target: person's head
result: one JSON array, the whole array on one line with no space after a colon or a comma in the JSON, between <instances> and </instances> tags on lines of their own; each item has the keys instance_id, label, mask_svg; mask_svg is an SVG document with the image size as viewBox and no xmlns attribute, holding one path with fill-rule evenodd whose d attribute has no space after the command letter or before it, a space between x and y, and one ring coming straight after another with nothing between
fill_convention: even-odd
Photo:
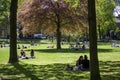
<instances>
[{"instance_id":1,"label":"person's head","mask_svg":"<svg viewBox=\"0 0 120 80\"><path fill-rule=\"evenodd\" d=\"M81 56L80 55L79 60L83 60L83 56Z\"/></svg>"},{"instance_id":2,"label":"person's head","mask_svg":"<svg viewBox=\"0 0 120 80\"><path fill-rule=\"evenodd\" d=\"M87 55L84 55L84 60L88 60L88 59Z\"/></svg>"},{"instance_id":3,"label":"person's head","mask_svg":"<svg viewBox=\"0 0 120 80\"><path fill-rule=\"evenodd\" d=\"M22 52L24 52L23 48L21 51Z\"/></svg>"},{"instance_id":4,"label":"person's head","mask_svg":"<svg viewBox=\"0 0 120 80\"><path fill-rule=\"evenodd\" d=\"M67 65L68 69L70 66L68 63Z\"/></svg>"},{"instance_id":5,"label":"person's head","mask_svg":"<svg viewBox=\"0 0 120 80\"><path fill-rule=\"evenodd\" d=\"M83 46L84 47L85 47L84 43Z\"/></svg>"},{"instance_id":6,"label":"person's head","mask_svg":"<svg viewBox=\"0 0 120 80\"><path fill-rule=\"evenodd\" d=\"M30 50L33 52L33 49Z\"/></svg>"}]
</instances>

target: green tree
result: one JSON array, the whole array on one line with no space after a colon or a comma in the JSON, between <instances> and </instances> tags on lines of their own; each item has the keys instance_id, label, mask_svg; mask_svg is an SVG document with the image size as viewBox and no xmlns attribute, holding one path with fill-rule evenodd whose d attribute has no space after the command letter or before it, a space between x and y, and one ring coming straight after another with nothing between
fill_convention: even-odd
<instances>
[{"instance_id":1,"label":"green tree","mask_svg":"<svg viewBox=\"0 0 120 80\"><path fill-rule=\"evenodd\" d=\"M16 26L17 16L17 8L18 0L11 0L10 11L10 52L9 63L17 63L18 62L17 53L17 44L16 46L17 42L16 39L17 35L16 31L17 25Z\"/></svg>"},{"instance_id":2,"label":"green tree","mask_svg":"<svg viewBox=\"0 0 120 80\"><path fill-rule=\"evenodd\" d=\"M9 15L9 13L10 1L8 0L0 0L0 26L3 22L4 21L7 19L8 19Z\"/></svg>"},{"instance_id":3,"label":"green tree","mask_svg":"<svg viewBox=\"0 0 120 80\"><path fill-rule=\"evenodd\" d=\"M96 15L97 21L98 31L99 35L98 33L99 37L98 35L99 39L102 39L105 34L106 36L111 29L114 30L115 30L116 27L114 26L116 25L114 19L113 12L114 6L115 8L115 4L114 0L108 0L110 1L106 0L97 0L96 3Z\"/></svg>"}]
</instances>

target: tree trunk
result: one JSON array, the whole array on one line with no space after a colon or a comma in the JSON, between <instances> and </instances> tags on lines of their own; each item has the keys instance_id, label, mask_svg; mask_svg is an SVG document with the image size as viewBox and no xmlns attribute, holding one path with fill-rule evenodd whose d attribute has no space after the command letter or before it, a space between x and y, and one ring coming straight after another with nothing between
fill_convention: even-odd
<instances>
[{"instance_id":1,"label":"tree trunk","mask_svg":"<svg viewBox=\"0 0 120 80\"><path fill-rule=\"evenodd\" d=\"M96 19L95 4L95 0L88 0L88 12L89 26L89 36L90 40L89 38L90 42L90 80L101 80L100 76L99 65L98 59L97 48L97 34L96 30L97 32L96 27Z\"/></svg>"},{"instance_id":2,"label":"tree trunk","mask_svg":"<svg viewBox=\"0 0 120 80\"><path fill-rule=\"evenodd\" d=\"M98 33L99 37L99 40L101 40L101 34L100 25L98 25L98 31L99 35Z\"/></svg>"},{"instance_id":3,"label":"tree trunk","mask_svg":"<svg viewBox=\"0 0 120 80\"><path fill-rule=\"evenodd\" d=\"M57 49L61 49L61 29L60 31L61 27L61 19L60 14L61 14L59 9L60 7L60 6L57 2L57 9L58 9L55 13L57 19L56 23L57 27L56 31L57 35L56 33L57 39Z\"/></svg>"},{"instance_id":4,"label":"tree trunk","mask_svg":"<svg viewBox=\"0 0 120 80\"><path fill-rule=\"evenodd\" d=\"M17 42L16 40L18 39L16 39L17 35L16 31L17 25L16 26L17 16L17 8L18 0L11 0L10 13L10 52L9 63L17 63L18 62L17 53L17 44L16 46Z\"/></svg>"},{"instance_id":5,"label":"tree trunk","mask_svg":"<svg viewBox=\"0 0 120 80\"><path fill-rule=\"evenodd\" d=\"M60 27L60 23L58 21L57 26L57 30L56 28L57 36L57 49L61 49L61 36Z\"/></svg>"}]
</instances>

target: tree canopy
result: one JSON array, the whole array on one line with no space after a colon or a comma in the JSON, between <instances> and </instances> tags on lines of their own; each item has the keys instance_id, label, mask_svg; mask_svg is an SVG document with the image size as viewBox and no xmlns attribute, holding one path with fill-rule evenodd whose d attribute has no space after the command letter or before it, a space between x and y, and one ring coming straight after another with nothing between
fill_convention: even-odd
<instances>
[{"instance_id":1,"label":"tree canopy","mask_svg":"<svg viewBox=\"0 0 120 80\"><path fill-rule=\"evenodd\" d=\"M9 14L10 2L9 0L0 0L0 25L1 25L3 21L9 17Z\"/></svg>"},{"instance_id":2,"label":"tree canopy","mask_svg":"<svg viewBox=\"0 0 120 80\"><path fill-rule=\"evenodd\" d=\"M100 32L101 30L100 34L101 32L101 38L103 34L104 35L108 35L106 34L111 30L115 30L116 29L115 25L116 26L113 14L113 10L115 6L115 2L112 0L107 1L109 0L97 0L96 5L96 10L97 22L97 26L100 27Z\"/></svg>"},{"instance_id":3,"label":"tree canopy","mask_svg":"<svg viewBox=\"0 0 120 80\"><path fill-rule=\"evenodd\" d=\"M82 2L77 8L73 8L70 4L71 3L66 2L63 0L58 1L56 2L53 0L32 0L34 1L30 0L26 0L19 8L18 13L18 19L24 26L23 32L26 34L31 33L40 32L42 28L45 32L49 33L49 32L53 31L51 32L56 32L56 23L58 23L59 22L61 26L61 31L63 32L67 31L65 32L76 32L86 27L87 13L87 5L84 5L88 3ZM60 21L57 20L58 14L60 17Z\"/></svg>"}]
</instances>

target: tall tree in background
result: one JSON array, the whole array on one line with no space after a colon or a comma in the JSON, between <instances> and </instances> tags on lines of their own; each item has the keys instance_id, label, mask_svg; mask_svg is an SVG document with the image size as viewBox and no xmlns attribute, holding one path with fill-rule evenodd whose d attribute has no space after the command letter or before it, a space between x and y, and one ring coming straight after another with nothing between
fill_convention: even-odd
<instances>
[{"instance_id":1,"label":"tall tree in background","mask_svg":"<svg viewBox=\"0 0 120 80\"><path fill-rule=\"evenodd\" d=\"M65 0L57 0L59 1L51 0L26 0L25 3L24 3L19 7L18 16L19 21L24 25L23 31L27 33L28 34L33 33L33 31L40 30L41 28L45 30L49 30L48 29L50 30L45 32L49 33L50 32L56 33L57 41L56 40L57 44L57 49L61 49L61 43L60 45L61 39L61 33L66 30L68 32L69 30L77 32L77 29L78 31L81 27L83 28L85 23L84 16L88 15L87 14L87 12L85 12L86 8L85 10L86 6L84 9L82 7L85 5L79 5L76 9L72 7L69 3L65 2ZM29 30L30 29L32 30ZM28 31L30 32L27 32Z\"/></svg>"},{"instance_id":2,"label":"tall tree in background","mask_svg":"<svg viewBox=\"0 0 120 80\"><path fill-rule=\"evenodd\" d=\"M18 0L11 0L10 13L10 52L9 63L17 63L18 62L17 53L17 44L16 46L17 42L16 39L17 35L16 31L17 25L16 26L17 16L17 8Z\"/></svg>"},{"instance_id":3,"label":"tall tree in background","mask_svg":"<svg viewBox=\"0 0 120 80\"><path fill-rule=\"evenodd\" d=\"M3 16L4 17L8 16L8 13L9 13L9 6L10 6L10 1L9 0L0 0L0 18ZM1 20L1 19L0 19Z\"/></svg>"},{"instance_id":4,"label":"tall tree in background","mask_svg":"<svg viewBox=\"0 0 120 80\"><path fill-rule=\"evenodd\" d=\"M9 19L8 20L9 14L10 1L8 0L0 0L0 27L2 25L3 27L3 23L6 21L7 22ZM6 24L8 23L4 23Z\"/></svg>"},{"instance_id":5,"label":"tall tree in background","mask_svg":"<svg viewBox=\"0 0 120 80\"><path fill-rule=\"evenodd\" d=\"M98 59L97 46L97 37L96 22L96 13L95 4L95 0L88 0L88 14L89 28L89 33L90 47L90 80L101 80L100 76L99 65Z\"/></svg>"},{"instance_id":6,"label":"tall tree in background","mask_svg":"<svg viewBox=\"0 0 120 80\"><path fill-rule=\"evenodd\" d=\"M117 28L115 27L116 25L113 14L113 10L115 6L115 4L114 0L108 0L110 1L106 0L97 0L96 3L96 16L97 24L98 32L98 36L99 38L97 39L101 39L100 40L105 38L105 36L109 36L110 38L110 35L108 35L110 31L110 30L114 30Z\"/></svg>"}]
</instances>

